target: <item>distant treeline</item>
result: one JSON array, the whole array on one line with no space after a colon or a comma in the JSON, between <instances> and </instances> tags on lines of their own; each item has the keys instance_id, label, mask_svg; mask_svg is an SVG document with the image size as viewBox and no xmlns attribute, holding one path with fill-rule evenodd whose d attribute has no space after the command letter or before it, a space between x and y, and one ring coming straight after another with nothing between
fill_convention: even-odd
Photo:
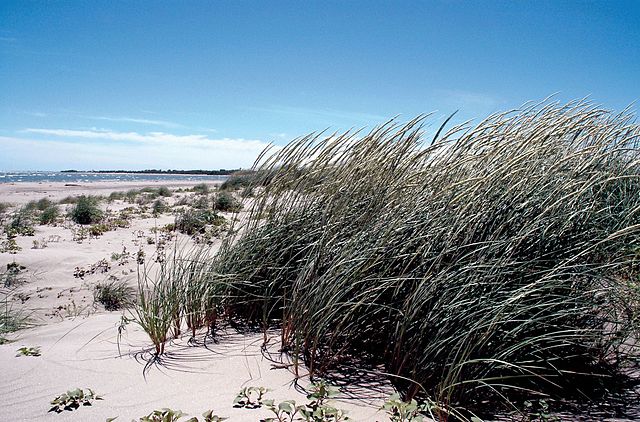
<instances>
[{"instance_id":1,"label":"distant treeline","mask_svg":"<svg viewBox=\"0 0 640 422\"><path fill-rule=\"evenodd\" d=\"M89 171L67 170L60 171L63 173L76 173L80 172L87 173L119 173L142 174L166 174L189 175L229 175L242 169L230 169L208 170L170 170L147 169L145 170L139 170L135 171L131 170L93 170Z\"/></svg>"}]
</instances>

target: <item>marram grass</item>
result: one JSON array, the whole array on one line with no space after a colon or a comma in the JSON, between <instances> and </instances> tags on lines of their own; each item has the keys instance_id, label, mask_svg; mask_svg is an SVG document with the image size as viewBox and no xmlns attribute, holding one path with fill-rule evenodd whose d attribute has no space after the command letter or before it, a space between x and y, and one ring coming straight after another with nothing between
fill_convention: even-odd
<instances>
[{"instance_id":1,"label":"marram grass","mask_svg":"<svg viewBox=\"0 0 640 422\"><path fill-rule=\"evenodd\" d=\"M314 377L347 364L382 368L408 397L419 395L436 404L442 417L454 408L460 415L474 410L482 400L517 404L522 397L589 398L605 380L617 377L631 355L637 355L638 305L637 272L632 271L640 232L640 130L632 113L614 114L583 101L562 105L545 102L489 117L474 127L462 125L427 136L423 116L404 124L390 122L367 133L310 134L258 159L254 194L241 227L235 227L212 262L208 277L199 278L229 318L264 327L281 326L283 349L303 359Z\"/></svg>"}]
</instances>

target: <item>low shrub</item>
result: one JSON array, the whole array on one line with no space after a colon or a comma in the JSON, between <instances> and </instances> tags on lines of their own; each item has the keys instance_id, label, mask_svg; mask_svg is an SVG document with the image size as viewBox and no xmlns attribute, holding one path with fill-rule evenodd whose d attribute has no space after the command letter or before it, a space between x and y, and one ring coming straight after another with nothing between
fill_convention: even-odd
<instances>
[{"instance_id":1,"label":"low shrub","mask_svg":"<svg viewBox=\"0 0 640 422\"><path fill-rule=\"evenodd\" d=\"M209 194L210 190L210 188L208 184L204 183L200 183L193 186L192 191L198 194L205 195Z\"/></svg>"},{"instance_id":2,"label":"low shrub","mask_svg":"<svg viewBox=\"0 0 640 422\"><path fill-rule=\"evenodd\" d=\"M39 217L39 223L42 225L48 224L52 224L56 222L60 216L60 211L57 205L51 204L47 208L43 209Z\"/></svg>"},{"instance_id":3,"label":"low shrub","mask_svg":"<svg viewBox=\"0 0 640 422\"><path fill-rule=\"evenodd\" d=\"M78 200L78 197L76 196L67 196L58 201L59 204L76 204Z\"/></svg>"},{"instance_id":4,"label":"low shrub","mask_svg":"<svg viewBox=\"0 0 640 422\"><path fill-rule=\"evenodd\" d=\"M224 191L220 191L216 196L214 204L214 208L219 211L226 212L236 212L242 209L242 205L230 192Z\"/></svg>"},{"instance_id":5,"label":"low shrub","mask_svg":"<svg viewBox=\"0 0 640 422\"><path fill-rule=\"evenodd\" d=\"M162 186L157 189L157 193L159 196L166 197L170 197L174 194L173 193L169 188L165 186Z\"/></svg>"},{"instance_id":6,"label":"low shrub","mask_svg":"<svg viewBox=\"0 0 640 422\"><path fill-rule=\"evenodd\" d=\"M236 190L248 188L255 185L255 183L259 176L260 176L257 171L249 170L241 170L243 171L234 172L221 184L220 189L223 190L234 191Z\"/></svg>"},{"instance_id":7,"label":"low shrub","mask_svg":"<svg viewBox=\"0 0 640 422\"><path fill-rule=\"evenodd\" d=\"M11 237L19 235L26 236L32 236L35 234L35 230L33 226L35 217L33 210L25 206L13 213L9 222L4 226L4 230L8 237Z\"/></svg>"},{"instance_id":8,"label":"low shrub","mask_svg":"<svg viewBox=\"0 0 640 422\"><path fill-rule=\"evenodd\" d=\"M152 215L157 216L167 211L169 208L165 201L161 199L157 199L153 204L152 209Z\"/></svg>"},{"instance_id":9,"label":"low shrub","mask_svg":"<svg viewBox=\"0 0 640 422\"><path fill-rule=\"evenodd\" d=\"M47 198L42 198L36 202L36 209L40 211L43 211L50 207L54 205L52 201Z\"/></svg>"},{"instance_id":10,"label":"low shrub","mask_svg":"<svg viewBox=\"0 0 640 422\"><path fill-rule=\"evenodd\" d=\"M98 206L98 201L95 197L82 195L83 196L78 197L76 204L69 213L70 218L76 223L84 225L96 223L102 219L103 213Z\"/></svg>"},{"instance_id":11,"label":"low shrub","mask_svg":"<svg viewBox=\"0 0 640 422\"><path fill-rule=\"evenodd\" d=\"M204 233L207 225L220 226L225 223L225 218L214 211L210 210L199 210L189 209L178 214L175 221L175 229L184 234L191 235L199 233Z\"/></svg>"},{"instance_id":12,"label":"low shrub","mask_svg":"<svg viewBox=\"0 0 640 422\"><path fill-rule=\"evenodd\" d=\"M114 191L116 192L111 192L107 198L108 202L112 202L118 200L123 200L125 197L125 192L121 191Z\"/></svg>"}]
</instances>

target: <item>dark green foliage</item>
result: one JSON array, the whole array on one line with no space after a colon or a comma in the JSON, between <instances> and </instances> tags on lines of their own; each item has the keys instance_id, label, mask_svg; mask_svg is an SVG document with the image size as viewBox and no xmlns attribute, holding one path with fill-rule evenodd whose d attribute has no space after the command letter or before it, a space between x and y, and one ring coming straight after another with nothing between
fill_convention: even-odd
<instances>
[{"instance_id":1,"label":"dark green foliage","mask_svg":"<svg viewBox=\"0 0 640 422\"><path fill-rule=\"evenodd\" d=\"M126 195L125 192L119 191L115 191L117 192L111 192L107 199L109 201L107 202L112 202L116 200L122 200L124 199Z\"/></svg>"},{"instance_id":2,"label":"dark green foliage","mask_svg":"<svg viewBox=\"0 0 640 422\"><path fill-rule=\"evenodd\" d=\"M219 211L226 212L238 212L242 207L242 205L230 192L222 191L216 195L215 199L214 208Z\"/></svg>"},{"instance_id":3,"label":"dark green foliage","mask_svg":"<svg viewBox=\"0 0 640 422\"><path fill-rule=\"evenodd\" d=\"M81 406L91 406L94 400L103 400L100 396L96 395L93 390L89 389L84 390L82 389L76 388L60 395L53 399L50 403L52 406L49 410L49 412L61 413L63 411L73 411L77 409Z\"/></svg>"},{"instance_id":4,"label":"dark green foliage","mask_svg":"<svg viewBox=\"0 0 640 422\"><path fill-rule=\"evenodd\" d=\"M82 195L83 196L78 197L77 202L70 212L69 217L75 222L82 225L97 223L102 219L103 213L98 206L98 201L95 197Z\"/></svg>"}]
</instances>

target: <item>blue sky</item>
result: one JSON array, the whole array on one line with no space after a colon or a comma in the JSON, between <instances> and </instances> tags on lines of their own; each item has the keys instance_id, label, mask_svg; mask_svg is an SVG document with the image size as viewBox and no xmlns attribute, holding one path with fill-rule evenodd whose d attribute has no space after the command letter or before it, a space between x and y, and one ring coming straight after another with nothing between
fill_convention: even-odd
<instances>
[{"instance_id":1,"label":"blue sky","mask_svg":"<svg viewBox=\"0 0 640 422\"><path fill-rule=\"evenodd\" d=\"M77 1L39 2L3 0L0 4L0 170L67 169L222 168L248 167L261 149L270 142L282 145L297 136L327 128L338 130L375 126L396 115L407 120L421 113L435 112L432 122L436 127L445 116L459 109L458 119L479 119L490 113L518 106L528 100L540 100L555 92L559 101L587 97L609 109L620 110L640 98L640 1L426 1L422 2L342 1L251 2L241 1Z\"/></svg>"}]
</instances>

